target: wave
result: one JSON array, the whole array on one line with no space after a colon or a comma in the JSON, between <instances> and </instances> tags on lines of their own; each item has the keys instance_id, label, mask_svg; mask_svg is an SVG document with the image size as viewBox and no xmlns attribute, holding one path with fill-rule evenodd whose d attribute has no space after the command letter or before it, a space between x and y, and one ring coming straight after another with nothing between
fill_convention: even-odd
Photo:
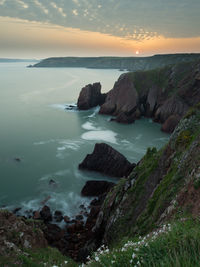
<instances>
[{"instance_id":1,"label":"wave","mask_svg":"<svg viewBox=\"0 0 200 267\"><path fill-rule=\"evenodd\" d=\"M99 130L102 128L95 127L93 122L87 121L89 122L87 122L83 124L82 123L82 128L86 130Z\"/></svg>"},{"instance_id":2,"label":"wave","mask_svg":"<svg viewBox=\"0 0 200 267\"><path fill-rule=\"evenodd\" d=\"M94 131L89 131L81 135L81 137L82 139L87 140L103 141L115 144L117 144L117 138L116 140L117 133L114 132L110 130L98 130Z\"/></svg>"}]
</instances>

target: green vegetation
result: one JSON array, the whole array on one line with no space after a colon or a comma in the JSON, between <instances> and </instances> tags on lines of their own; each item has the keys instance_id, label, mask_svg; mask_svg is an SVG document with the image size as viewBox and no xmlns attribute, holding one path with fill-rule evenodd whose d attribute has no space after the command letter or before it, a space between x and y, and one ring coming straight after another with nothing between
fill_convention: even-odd
<instances>
[{"instance_id":1,"label":"green vegetation","mask_svg":"<svg viewBox=\"0 0 200 267\"><path fill-rule=\"evenodd\" d=\"M8 266L10 267L14 266L29 267L44 267L44 266L48 267L57 266L62 267L67 266L71 267L78 266L78 264L76 263L71 259L64 256L56 249L48 247L48 248L33 250L27 250L22 253L18 254L20 255L15 254L14 253L12 257L0 256L0 267Z\"/></svg>"},{"instance_id":2,"label":"green vegetation","mask_svg":"<svg viewBox=\"0 0 200 267\"><path fill-rule=\"evenodd\" d=\"M127 241L120 248L118 247L111 250L106 248L102 248L93 255L91 261L86 265L91 267L110 266L118 267L125 266L132 266L155 267L165 266L170 267L180 266L183 267L192 267L199 266L200 258L200 225L199 221L190 219L179 219L170 224L163 225L162 227L147 235L140 238Z\"/></svg>"},{"instance_id":3,"label":"green vegetation","mask_svg":"<svg viewBox=\"0 0 200 267\"><path fill-rule=\"evenodd\" d=\"M117 69L127 69L132 71L145 70L149 70L158 68L166 66L172 64L183 62L190 62L196 60L200 58L200 54L173 54L169 55L157 55L150 57L61 57L47 58L36 64L32 67L82 67L89 68L110 69L108 68Z\"/></svg>"}]
</instances>

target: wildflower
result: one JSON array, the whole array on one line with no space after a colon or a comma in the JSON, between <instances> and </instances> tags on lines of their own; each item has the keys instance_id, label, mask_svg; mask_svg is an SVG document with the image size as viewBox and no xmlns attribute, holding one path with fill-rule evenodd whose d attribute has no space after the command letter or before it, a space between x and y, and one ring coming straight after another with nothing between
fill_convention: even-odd
<instances>
[{"instance_id":1,"label":"wildflower","mask_svg":"<svg viewBox=\"0 0 200 267\"><path fill-rule=\"evenodd\" d=\"M99 257L97 255L95 258L96 261L99 261Z\"/></svg>"},{"instance_id":2,"label":"wildflower","mask_svg":"<svg viewBox=\"0 0 200 267\"><path fill-rule=\"evenodd\" d=\"M134 252L132 255L133 260L136 256L136 254Z\"/></svg>"},{"instance_id":3,"label":"wildflower","mask_svg":"<svg viewBox=\"0 0 200 267\"><path fill-rule=\"evenodd\" d=\"M69 261L64 261L64 264L67 264L68 262Z\"/></svg>"},{"instance_id":4,"label":"wildflower","mask_svg":"<svg viewBox=\"0 0 200 267\"><path fill-rule=\"evenodd\" d=\"M131 259L130 262L131 263L134 261Z\"/></svg>"},{"instance_id":5,"label":"wildflower","mask_svg":"<svg viewBox=\"0 0 200 267\"><path fill-rule=\"evenodd\" d=\"M139 251L139 248L135 248L135 251Z\"/></svg>"},{"instance_id":6,"label":"wildflower","mask_svg":"<svg viewBox=\"0 0 200 267\"><path fill-rule=\"evenodd\" d=\"M114 264L116 262L112 260L111 263Z\"/></svg>"}]
</instances>

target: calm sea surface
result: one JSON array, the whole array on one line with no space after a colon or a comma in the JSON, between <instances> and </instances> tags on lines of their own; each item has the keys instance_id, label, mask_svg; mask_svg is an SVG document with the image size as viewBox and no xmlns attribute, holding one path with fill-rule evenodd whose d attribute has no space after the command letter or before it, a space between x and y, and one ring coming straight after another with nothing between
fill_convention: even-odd
<instances>
[{"instance_id":1,"label":"calm sea surface","mask_svg":"<svg viewBox=\"0 0 200 267\"><path fill-rule=\"evenodd\" d=\"M131 125L124 125L109 121L109 117L100 115L97 108L87 111L65 111L65 104L76 103L81 88L88 83L101 82L104 92L109 91L122 72L115 70L101 70L77 68L26 68L27 63L0 63L0 206L6 205L12 208L18 206L23 207L23 210L36 209L41 206L41 201L50 196L47 203L53 210L57 209L62 210L66 215L72 216L78 212L78 208L81 203L87 204L89 199L80 197L81 188L88 179L113 179L93 173L78 171L78 165L88 153L91 153L96 142L105 142L111 145L126 156L132 162L137 162L145 153L147 147L154 146L159 148L167 142L169 135L161 132L159 124L155 124L149 119L142 119ZM48 185L51 178L55 181L57 185ZM22 162L17 162L14 158L20 158Z\"/></svg>"}]
</instances>

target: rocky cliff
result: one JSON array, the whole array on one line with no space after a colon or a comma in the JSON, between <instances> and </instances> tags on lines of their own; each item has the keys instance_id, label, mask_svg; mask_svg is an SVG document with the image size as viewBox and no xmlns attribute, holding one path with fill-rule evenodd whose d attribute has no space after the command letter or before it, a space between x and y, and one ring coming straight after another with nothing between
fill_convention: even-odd
<instances>
[{"instance_id":1,"label":"rocky cliff","mask_svg":"<svg viewBox=\"0 0 200 267\"><path fill-rule=\"evenodd\" d=\"M102 114L107 114L115 116L116 121L124 123L130 123L141 116L152 117L157 122L163 124L162 129L167 132L172 132L179 121L186 113L190 107L194 105L200 101L200 60L188 63L181 63L158 69L147 71L132 72L121 75L111 91L108 92L105 102L101 107L99 112Z\"/></svg>"},{"instance_id":2,"label":"rocky cliff","mask_svg":"<svg viewBox=\"0 0 200 267\"><path fill-rule=\"evenodd\" d=\"M156 55L149 57L59 57L49 58L45 59L34 65L29 67L82 67L87 68L110 69L127 69L133 71L144 70L148 70L166 66L170 64L173 64L181 62L187 62L195 60L200 58L200 54L168 54L166 55Z\"/></svg>"},{"instance_id":3,"label":"rocky cliff","mask_svg":"<svg viewBox=\"0 0 200 267\"><path fill-rule=\"evenodd\" d=\"M106 198L99 214L95 228L96 232L100 231L103 232L102 239L104 243L110 244L115 243L125 237L131 237L148 233L165 221L177 214L187 210L193 217L198 217L200 210L199 206L200 194L200 103L191 108L180 122L178 126L173 133L168 144L158 152L155 148L149 148L146 154L136 166L127 179L121 179L119 183L113 188Z\"/></svg>"}]
</instances>

